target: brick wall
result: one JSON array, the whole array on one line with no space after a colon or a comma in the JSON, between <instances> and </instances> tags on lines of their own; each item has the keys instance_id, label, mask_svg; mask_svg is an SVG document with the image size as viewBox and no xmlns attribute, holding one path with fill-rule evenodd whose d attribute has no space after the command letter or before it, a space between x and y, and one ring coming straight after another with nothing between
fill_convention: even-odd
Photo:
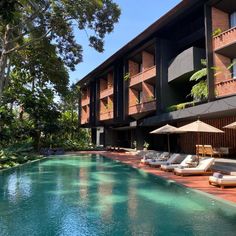
<instances>
[{"instance_id":1,"label":"brick wall","mask_svg":"<svg viewBox=\"0 0 236 236\"><path fill-rule=\"evenodd\" d=\"M221 32L228 30L229 28L229 14L218 9L213 7L212 10L212 26L213 32L217 29L219 28L223 31Z\"/></svg>"},{"instance_id":2,"label":"brick wall","mask_svg":"<svg viewBox=\"0 0 236 236\"><path fill-rule=\"evenodd\" d=\"M113 86L113 72L109 72L107 76L108 84L108 88L114 87Z\"/></svg>"},{"instance_id":3,"label":"brick wall","mask_svg":"<svg viewBox=\"0 0 236 236\"><path fill-rule=\"evenodd\" d=\"M83 106L81 110L81 124L85 124L88 123L89 119L89 105L85 105L87 106Z\"/></svg>"},{"instance_id":4,"label":"brick wall","mask_svg":"<svg viewBox=\"0 0 236 236\"><path fill-rule=\"evenodd\" d=\"M211 125L224 131L226 132L222 134L216 133L200 133L200 139L199 144L211 145L214 147L231 147L235 153L236 148L236 130L230 129L223 129L223 127L231 123L236 121L236 116L231 116L233 117L226 117L218 119L213 119L201 120ZM181 149L182 152L187 153L195 153L195 147L197 140L197 134L195 133L184 133L179 135L179 142ZM178 122L177 127L190 123L191 122Z\"/></svg>"},{"instance_id":5,"label":"brick wall","mask_svg":"<svg viewBox=\"0 0 236 236\"><path fill-rule=\"evenodd\" d=\"M128 62L129 72L131 77L139 73L139 64L133 61L129 60Z\"/></svg>"},{"instance_id":6,"label":"brick wall","mask_svg":"<svg viewBox=\"0 0 236 236\"><path fill-rule=\"evenodd\" d=\"M107 89L108 83L107 78L101 78L100 81L100 91L106 90Z\"/></svg>"},{"instance_id":7,"label":"brick wall","mask_svg":"<svg viewBox=\"0 0 236 236\"><path fill-rule=\"evenodd\" d=\"M106 108L108 103L108 102L107 98L103 98L105 99L101 99L100 102L100 113L104 113L108 110Z\"/></svg>"},{"instance_id":8,"label":"brick wall","mask_svg":"<svg viewBox=\"0 0 236 236\"><path fill-rule=\"evenodd\" d=\"M224 56L220 54L214 53L214 63L215 67L219 68L220 70L215 72L215 86L216 96L220 97L221 96L226 96L236 94L236 80L234 79L232 79L232 71L226 68L231 64L231 59Z\"/></svg>"},{"instance_id":9,"label":"brick wall","mask_svg":"<svg viewBox=\"0 0 236 236\"><path fill-rule=\"evenodd\" d=\"M220 54L214 53L214 64L219 70L215 71L215 83L218 83L226 80L231 79L231 71L226 68L231 64L231 59L224 56Z\"/></svg>"},{"instance_id":10,"label":"brick wall","mask_svg":"<svg viewBox=\"0 0 236 236\"><path fill-rule=\"evenodd\" d=\"M145 70L153 66L154 66L154 56L151 54L145 51L143 51L142 54L142 59L143 65L142 63L143 69L144 70Z\"/></svg>"},{"instance_id":11,"label":"brick wall","mask_svg":"<svg viewBox=\"0 0 236 236\"><path fill-rule=\"evenodd\" d=\"M143 82L142 86L143 92L143 102L148 102L152 100L153 100L154 95L153 86L147 83Z\"/></svg>"},{"instance_id":12,"label":"brick wall","mask_svg":"<svg viewBox=\"0 0 236 236\"><path fill-rule=\"evenodd\" d=\"M100 79L100 120L105 120L113 118L113 71L111 71L105 75L105 77ZM105 115L108 114L109 112L109 115Z\"/></svg>"},{"instance_id":13,"label":"brick wall","mask_svg":"<svg viewBox=\"0 0 236 236\"><path fill-rule=\"evenodd\" d=\"M129 106L133 106L137 104L138 92L134 89L130 88L129 91Z\"/></svg>"}]
</instances>

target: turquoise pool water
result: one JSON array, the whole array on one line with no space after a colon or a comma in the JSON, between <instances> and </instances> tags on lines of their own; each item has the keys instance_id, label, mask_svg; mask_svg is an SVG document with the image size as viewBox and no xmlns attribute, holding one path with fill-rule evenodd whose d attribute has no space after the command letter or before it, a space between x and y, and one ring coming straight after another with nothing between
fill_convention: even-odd
<instances>
[{"instance_id":1,"label":"turquoise pool water","mask_svg":"<svg viewBox=\"0 0 236 236\"><path fill-rule=\"evenodd\" d=\"M149 235L228 235L236 235L236 208L232 205L218 201L177 185L172 182L168 182L135 169L99 156L68 156L50 159L35 163L13 170L0 173L0 235L8 236L31 236L38 235L47 236L102 235Z\"/></svg>"}]
</instances>

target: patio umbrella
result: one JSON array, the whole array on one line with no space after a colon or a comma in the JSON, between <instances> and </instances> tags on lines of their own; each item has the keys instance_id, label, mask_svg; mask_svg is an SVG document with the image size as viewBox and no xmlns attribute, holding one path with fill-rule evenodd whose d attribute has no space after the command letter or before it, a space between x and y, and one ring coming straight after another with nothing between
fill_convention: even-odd
<instances>
[{"instance_id":1,"label":"patio umbrella","mask_svg":"<svg viewBox=\"0 0 236 236\"><path fill-rule=\"evenodd\" d=\"M187 132L196 132L197 134L197 141L199 145L199 137L200 133L204 132L209 133L223 133L225 132L212 126L203 122L198 119L198 120L189 124L183 126L179 128L180 131ZM199 162L199 153L197 156Z\"/></svg>"},{"instance_id":2,"label":"patio umbrella","mask_svg":"<svg viewBox=\"0 0 236 236\"><path fill-rule=\"evenodd\" d=\"M223 128L236 129L236 122L234 122L228 125L223 127Z\"/></svg>"},{"instance_id":3,"label":"patio umbrella","mask_svg":"<svg viewBox=\"0 0 236 236\"><path fill-rule=\"evenodd\" d=\"M150 132L152 134L167 134L168 144L168 151L170 154L170 147L169 134L176 133L182 133L185 131L181 131L177 128L168 124L166 125L161 127L157 129Z\"/></svg>"}]
</instances>

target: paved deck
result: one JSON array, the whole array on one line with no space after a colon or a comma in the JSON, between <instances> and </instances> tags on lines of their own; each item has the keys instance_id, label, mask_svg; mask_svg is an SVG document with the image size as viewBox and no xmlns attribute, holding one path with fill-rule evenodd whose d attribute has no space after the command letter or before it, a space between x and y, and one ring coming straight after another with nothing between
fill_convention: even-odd
<instances>
[{"instance_id":1,"label":"paved deck","mask_svg":"<svg viewBox=\"0 0 236 236\"><path fill-rule=\"evenodd\" d=\"M175 175L171 172L166 172L159 170L159 169L140 164L140 161L141 157L139 156L133 155L126 153L113 152L95 151L88 151L84 152L78 152L76 153L96 154L100 154L108 158L121 161L123 163L127 164L136 168L139 168L145 171L145 172L153 174L162 177L166 179L173 180L180 184L184 185L184 186L199 190L216 196L225 200L227 200L236 203L236 188L228 188L222 189L218 187L212 186L208 183L209 176L184 176L186 177L178 176Z\"/></svg>"}]
</instances>

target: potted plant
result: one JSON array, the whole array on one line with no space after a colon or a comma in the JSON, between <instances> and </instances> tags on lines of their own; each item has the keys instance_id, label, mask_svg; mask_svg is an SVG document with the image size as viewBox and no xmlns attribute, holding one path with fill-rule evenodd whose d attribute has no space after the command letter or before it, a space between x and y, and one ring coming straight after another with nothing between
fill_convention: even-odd
<instances>
[{"instance_id":1,"label":"potted plant","mask_svg":"<svg viewBox=\"0 0 236 236\"><path fill-rule=\"evenodd\" d=\"M150 102L154 100L154 96L152 95L151 95L147 97L147 102Z\"/></svg>"},{"instance_id":2,"label":"potted plant","mask_svg":"<svg viewBox=\"0 0 236 236\"><path fill-rule=\"evenodd\" d=\"M147 151L147 150L150 145L149 143L145 141L143 146L143 150L146 151Z\"/></svg>"}]
</instances>

